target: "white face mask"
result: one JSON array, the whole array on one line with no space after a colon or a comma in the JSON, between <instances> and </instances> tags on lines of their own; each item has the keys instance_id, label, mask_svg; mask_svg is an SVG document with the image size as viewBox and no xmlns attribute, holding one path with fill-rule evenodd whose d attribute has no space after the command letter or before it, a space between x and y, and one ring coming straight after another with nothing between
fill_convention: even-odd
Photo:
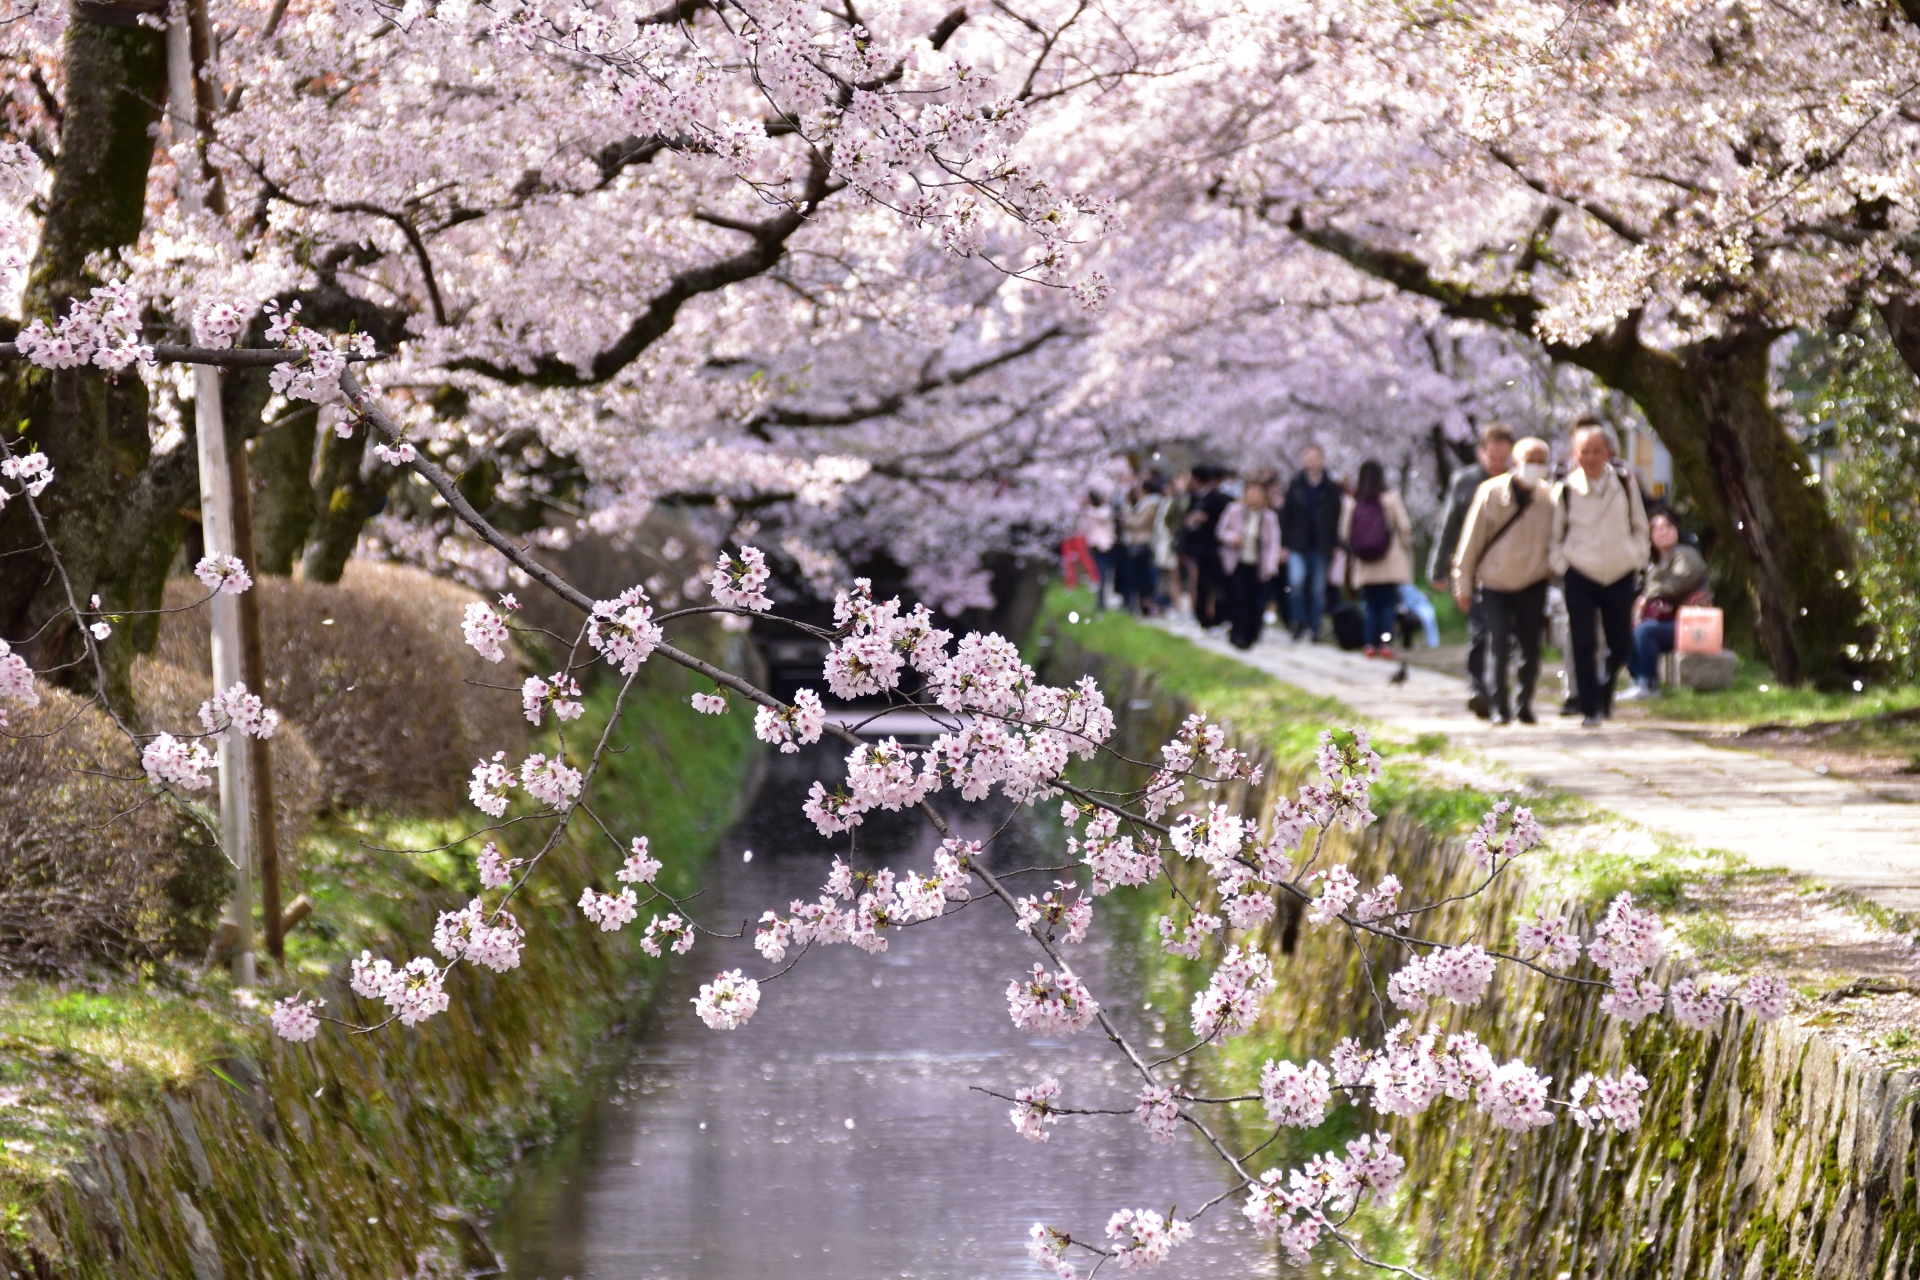
<instances>
[{"instance_id":1,"label":"white face mask","mask_svg":"<svg viewBox=\"0 0 1920 1280\"><path fill-rule=\"evenodd\" d=\"M1549 464L1534 462L1523 462L1518 468L1518 475L1523 482L1531 486L1539 485L1548 479L1550 470Z\"/></svg>"}]
</instances>

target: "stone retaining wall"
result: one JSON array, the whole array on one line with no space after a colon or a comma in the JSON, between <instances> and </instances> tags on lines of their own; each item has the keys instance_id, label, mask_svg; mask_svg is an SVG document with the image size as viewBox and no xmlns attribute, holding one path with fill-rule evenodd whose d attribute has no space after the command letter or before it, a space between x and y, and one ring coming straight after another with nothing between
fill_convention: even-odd
<instances>
[{"instance_id":1,"label":"stone retaining wall","mask_svg":"<svg viewBox=\"0 0 1920 1280\"><path fill-rule=\"evenodd\" d=\"M1399 1216L1414 1236L1418 1266L1433 1275L1541 1280L1713 1280L1833 1277L1899 1280L1920 1274L1920 1211L1916 1207L1915 1072L1883 1070L1789 1022L1763 1026L1733 1006L1713 1032L1691 1033L1661 1015L1633 1029L1599 1013L1597 995L1505 965L1487 1001L1469 1011L1453 1009L1451 1029L1473 1029L1502 1058L1522 1056L1565 1088L1578 1075L1632 1064L1650 1079L1642 1129L1626 1135L1586 1133L1564 1121L1521 1137L1494 1128L1466 1107L1444 1102L1413 1122L1390 1124L1410 1165ZM1345 1035L1379 1035L1358 952L1341 936L1297 921L1274 920L1258 940L1274 958L1281 983L1264 1033L1279 1053L1324 1055ZM1391 814L1362 836L1339 841L1335 856L1350 861L1363 884L1394 872L1405 885L1402 902L1430 901L1471 887L1471 864L1459 839L1442 839L1404 814ZM1087 671L1099 678L1119 716L1118 750L1135 759L1153 758L1192 708L1157 689L1152 673L1124 667L1056 632L1046 677L1055 683ZM1505 877L1487 895L1443 911L1435 932L1458 937L1478 922L1508 936L1512 917L1539 905L1546 889ZM1268 782L1254 795L1239 787L1225 801L1259 808L1303 779L1302 762L1279 760L1244 734L1238 746L1267 761ZM1150 947L1146 963L1188 973ZM1189 891L1204 890L1204 876L1183 865Z\"/></svg>"}]
</instances>

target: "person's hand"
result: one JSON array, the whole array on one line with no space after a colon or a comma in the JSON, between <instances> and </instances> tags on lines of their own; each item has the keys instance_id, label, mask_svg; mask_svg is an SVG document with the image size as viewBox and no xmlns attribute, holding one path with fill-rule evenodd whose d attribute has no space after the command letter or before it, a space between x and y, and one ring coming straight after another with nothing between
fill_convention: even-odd
<instances>
[{"instance_id":1,"label":"person's hand","mask_svg":"<svg viewBox=\"0 0 1920 1280\"><path fill-rule=\"evenodd\" d=\"M1432 590L1437 593L1444 593L1448 591L1448 583L1446 579L1437 577L1432 577L1429 581Z\"/></svg>"},{"instance_id":2,"label":"person's hand","mask_svg":"<svg viewBox=\"0 0 1920 1280\"><path fill-rule=\"evenodd\" d=\"M1453 594L1453 599L1457 607L1463 612L1470 611L1472 600L1470 593L1457 592Z\"/></svg>"}]
</instances>

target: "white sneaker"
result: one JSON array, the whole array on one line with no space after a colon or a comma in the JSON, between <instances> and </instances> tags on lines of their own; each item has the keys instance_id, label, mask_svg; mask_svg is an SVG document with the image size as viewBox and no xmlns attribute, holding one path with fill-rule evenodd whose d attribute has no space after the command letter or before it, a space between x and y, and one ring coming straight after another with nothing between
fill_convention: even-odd
<instances>
[{"instance_id":1,"label":"white sneaker","mask_svg":"<svg viewBox=\"0 0 1920 1280\"><path fill-rule=\"evenodd\" d=\"M1645 700L1660 697L1660 689L1658 685L1654 685L1637 682L1616 695L1616 700L1623 702Z\"/></svg>"}]
</instances>

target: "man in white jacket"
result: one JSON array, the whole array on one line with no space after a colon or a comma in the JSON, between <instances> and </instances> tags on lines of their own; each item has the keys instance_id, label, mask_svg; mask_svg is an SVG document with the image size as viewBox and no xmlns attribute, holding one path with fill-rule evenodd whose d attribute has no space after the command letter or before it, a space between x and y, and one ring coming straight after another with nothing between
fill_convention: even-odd
<instances>
[{"instance_id":1,"label":"man in white jacket","mask_svg":"<svg viewBox=\"0 0 1920 1280\"><path fill-rule=\"evenodd\" d=\"M1577 423L1572 441L1577 467L1553 489L1552 569L1562 576L1569 623L1572 668L1584 727L1595 728L1611 712L1613 685L1631 650L1631 609L1638 589L1638 575L1648 562L1650 546L1647 518L1637 482L1615 462L1606 430L1596 422ZM1596 614L1608 648L1604 676L1599 666L1595 642Z\"/></svg>"}]
</instances>

